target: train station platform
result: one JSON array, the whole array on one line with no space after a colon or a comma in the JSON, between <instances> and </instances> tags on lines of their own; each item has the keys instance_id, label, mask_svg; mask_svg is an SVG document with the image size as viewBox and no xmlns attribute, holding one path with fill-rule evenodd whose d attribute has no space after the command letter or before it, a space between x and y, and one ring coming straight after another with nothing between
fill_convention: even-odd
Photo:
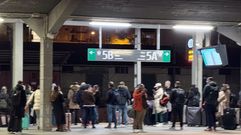
<instances>
[{"instance_id":1,"label":"train station platform","mask_svg":"<svg viewBox=\"0 0 241 135\"><path fill-rule=\"evenodd\" d=\"M239 128L235 130L224 130L218 127L216 132L210 132L204 131L205 127L184 127L184 130L180 131L178 126L176 129L178 130L171 130L169 129L170 125L150 126L144 126L144 129L145 133L133 133L132 129L132 125L129 125L125 127L118 127L117 129L111 128L113 129L107 129L103 128L108 124L104 123L103 123L96 125L96 129L92 129L91 127L85 129L80 127L82 125L72 126L71 131L65 132L54 132L56 131L48 132L44 132L40 130L36 130L36 128L35 127L31 127L27 130L23 130L22 135L136 135L134 134L142 135L140 134L147 135L211 135L215 134L220 135L240 135L241 133L241 128ZM0 128L0 135L5 135L9 134L6 128Z\"/></svg>"}]
</instances>

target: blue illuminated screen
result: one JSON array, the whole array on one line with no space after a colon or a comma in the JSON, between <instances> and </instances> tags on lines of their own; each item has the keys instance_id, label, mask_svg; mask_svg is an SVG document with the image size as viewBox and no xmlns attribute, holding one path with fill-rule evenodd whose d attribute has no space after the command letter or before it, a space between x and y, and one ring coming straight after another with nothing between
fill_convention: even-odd
<instances>
[{"instance_id":1,"label":"blue illuminated screen","mask_svg":"<svg viewBox=\"0 0 241 135\"><path fill-rule=\"evenodd\" d=\"M218 45L216 46L210 46L212 47L203 48L200 50L205 66L224 66L228 65L228 60L227 56L226 45Z\"/></svg>"},{"instance_id":2,"label":"blue illuminated screen","mask_svg":"<svg viewBox=\"0 0 241 135\"><path fill-rule=\"evenodd\" d=\"M205 65L210 66L218 65L222 65L222 61L219 53L217 53L215 48L211 48L209 49L201 50L201 53L203 57L204 63Z\"/></svg>"}]
</instances>

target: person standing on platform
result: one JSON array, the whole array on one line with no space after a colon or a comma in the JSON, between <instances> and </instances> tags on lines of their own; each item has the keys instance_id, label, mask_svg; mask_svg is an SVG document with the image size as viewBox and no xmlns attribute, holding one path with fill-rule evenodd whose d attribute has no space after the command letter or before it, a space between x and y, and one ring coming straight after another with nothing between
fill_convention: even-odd
<instances>
[{"instance_id":1,"label":"person standing on platform","mask_svg":"<svg viewBox=\"0 0 241 135\"><path fill-rule=\"evenodd\" d=\"M180 124L180 129L183 130L183 109L185 101L185 92L181 87L181 83L180 81L176 81L175 84L175 88L172 89L172 92L170 96L170 101L172 105L172 116L173 120L172 127L169 129L174 130L175 130L175 124L177 120L177 116L179 118Z\"/></svg>"},{"instance_id":2,"label":"person standing on platform","mask_svg":"<svg viewBox=\"0 0 241 135\"><path fill-rule=\"evenodd\" d=\"M219 94L218 99L217 98L219 104L218 105L218 112L216 116L218 117L219 121L219 125L221 125L221 127L223 123L222 118L223 120L224 110L227 108L229 108L230 98L231 93L230 86L227 84L223 84L220 90Z\"/></svg>"},{"instance_id":3,"label":"person standing on platform","mask_svg":"<svg viewBox=\"0 0 241 135\"><path fill-rule=\"evenodd\" d=\"M203 98L202 105L204 108L206 113L207 121L208 128L204 130L207 131L216 131L216 110L218 102L217 102L219 90L217 85L214 81L213 77L208 77L206 81L207 84L205 85L203 94Z\"/></svg>"},{"instance_id":4,"label":"person standing on platform","mask_svg":"<svg viewBox=\"0 0 241 135\"><path fill-rule=\"evenodd\" d=\"M18 81L18 83L12 92L11 97L11 104L10 119L8 127L8 131L12 133L21 132L22 132L22 119L24 116L25 112L24 108L25 108L27 98L26 97L25 91L23 86L23 82L22 81Z\"/></svg>"},{"instance_id":5,"label":"person standing on platform","mask_svg":"<svg viewBox=\"0 0 241 135\"><path fill-rule=\"evenodd\" d=\"M167 112L163 114L163 123L164 125L168 124L168 121L171 121L171 113L172 109L170 101L169 100L166 106L167 108ZM166 82L165 80L164 87L164 91L167 95L168 96L170 97L172 91L171 84L171 83L168 79Z\"/></svg>"},{"instance_id":6,"label":"person standing on platform","mask_svg":"<svg viewBox=\"0 0 241 135\"><path fill-rule=\"evenodd\" d=\"M1 119L0 122L0 126L7 126L8 124L8 119L9 111L10 107L9 109L10 104L9 95L7 91L7 87L6 86L2 86L1 90L0 91L0 115ZM3 120L4 119L6 120Z\"/></svg>"},{"instance_id":7,"label":"person standing on platform","mask_svg":"<svg viewBox=\"0 0 241 135\"><path fill-rule=\"evenodd\" d=\"M58 86L54 86L54 89L51 94L51 100L53 108L53 112L55 117L57 127L56 131L58 131L62 132L66 131L65 126L65 116L64 107L63 102L64 104L64 99L63 94Z\"/></svg>"},{"instance_id":8,"label":"person standing on platform","mask_svg":"<svg viewBox=\"0 0 241 135\"><path fill-rule=\"evenodd\" d=\"M114 87L114 82L112 81L111 80L108 84L107 98L106 102L107 100L107 109L108 125L104 128L111 128L112 119L114 122L114 128L117 128L117 122L116 113L118 106L119 102L118 104L118 92Z\"/></svg>"},{"instance_id":9,"label":"person standing on platform","mask_svg":"<svg viewBox=\"0 0 241 135\"><path fill-rule=\"evenodd\" d=\"M131 96L127 86L126 87L125 82L121 81L120 83L119 81L118 91L120 94L120 98L119 109L120 113L119 116L119 120L123 120L118 124L124 124L126 126L128 122L127 121L127 108L128 102L131 98Z\"/></svg>"},{"instance_id":10,"label":"person standing on platform","mask_svg":"<svg viewBox=\"0 0 241 135\"><path fill-rule=\"evenodd\" d=\"M143 125L146 112L146 110L148 107L148 105L146 99L147 98L146 89L144 85L145 84L138 84L133 93L133 97L134 101L133 103L134 115L133 132L135 133L139 133L139 132L143 133L144 132L143 129Z\"/></svg>"},{"instance_id":11,"label":"person standing on platform","mask_svg":"<svg viewBox=\"0 0 241 135\"><path fill-rule=\"evenodd\" d=\"M37 128L39 131L40 127L40 89L38 85L38 88L32 93L27 102L25 109L29 109L29 106L32 106L34 111L35 111L36 115Z\"/></svg>"},{"instance_id":12,"label":"person standing on platform","mask_svg":"<svg viewBox=\"0 0 241 135\"><path fill-rule=\"evenodd\" d=\"M94 93L92 89L91 85L86 84L89 86L83 91L82 95L83 105L83 122L84 128L87 128L87 125L89 121L91 121L92 127L93 128L95 128L95 100Z\"/></svg>"},{"instance_id":13,"label":"person standing on platform","mask_svg":"<svg viewBox=\"0 0 241 135\"><path fill-rule=\"evenodd\" d=\"M163 121L162 117L162 113L166 113L167 111L167 110L166 106L162 106L160 105L160 101L163 97L165 93L162 87L162 84L160 83L156 83L154 87L155 88L154 97L154 105L153 114L155 114L156 118L155 117L156 121L157 122L162 123Z\"/></svg>"},{"instance_id":14,"label":"person standing on platform","mask_svg":"<svg viewBox=\"0 0 241 135\"><path fill-rule=\"evenodd\" d=\"M68 92L68 97L67 95L69 102L69 107L72 118L72 121L76 126L79 120L79 113L80 107L78 103L77 98L78 94L77 96L80 87L76 81L74 84L70 86L70 88Z\"/></svg>"}]
</instances>

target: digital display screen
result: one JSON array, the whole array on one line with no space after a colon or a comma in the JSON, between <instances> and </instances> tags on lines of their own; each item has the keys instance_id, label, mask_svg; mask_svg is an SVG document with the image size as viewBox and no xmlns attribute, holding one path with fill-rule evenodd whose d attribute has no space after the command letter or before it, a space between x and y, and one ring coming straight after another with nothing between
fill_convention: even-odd
<instances>
[{"instance_id":1,"label":"digital display screen","mask_svg":"<svg viewBox=\"0 0 241 135\"><path fill-rule=\"evenodd\" d=\"M218 65L222 65L222 61L219 53L217 53L215 48L209 48L211 49L207 49L201 50L201 52L203 59L205 65L210 66Z\"/></svg>"},{"instance_id":2,"label":"digital display screen","mask_svg":"<svg viewBox=\"0 0 241 135\"><path fill-rule=\"evenodd\" d=\"M224 66L228 65L228 63L226 47L225 45L216 45L218 46L213 46L205 48L203 48L200 50L205 66Z\"/></svg>"}]
</instances>

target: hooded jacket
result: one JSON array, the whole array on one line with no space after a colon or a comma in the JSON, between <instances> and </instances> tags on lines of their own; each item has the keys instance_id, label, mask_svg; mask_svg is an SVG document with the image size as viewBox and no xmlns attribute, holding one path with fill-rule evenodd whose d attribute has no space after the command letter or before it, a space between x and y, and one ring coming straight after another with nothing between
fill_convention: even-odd
<instances>
[{"instance_id":1,"label":"hooded jacket","mask_svg":"<svg viewBox=\"0 0 241 135\"><path fill-rule=\"evenodd\" d=\"M203 103L206 104L213 105L217 105L217 101L218 95L219 92L218 87L216 83L217 82L212 81L208 83L207 83L204 88L203 97Z\"/></svg>"}]
</instances>

